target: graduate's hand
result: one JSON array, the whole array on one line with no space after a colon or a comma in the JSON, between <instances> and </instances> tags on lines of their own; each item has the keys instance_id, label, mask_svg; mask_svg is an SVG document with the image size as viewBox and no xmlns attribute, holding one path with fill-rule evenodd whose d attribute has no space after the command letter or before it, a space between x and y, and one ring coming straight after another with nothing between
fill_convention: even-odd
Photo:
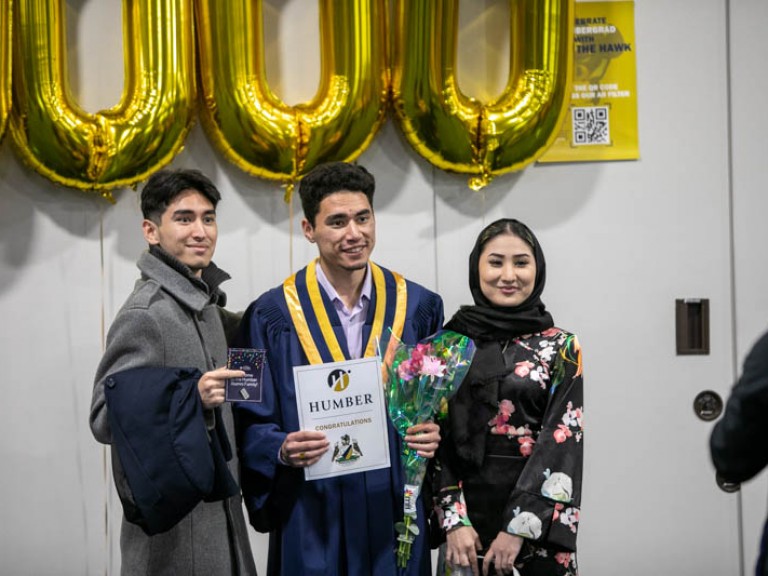
<instances>
[{"instance_id":1,"label":"graduate's hand","mask_svg":"<svg viewBox=\"0 0 768 576\"><path fill-rule=\"evenodd\" d=\"M324 433L317 431L296 431L288 434L283 443L280 450L280 457L284 464L293 467L306 467L316 463L325 453L329 448L330 444Z\"/></svg>"},{"instance_id":2,"label":"graduate's hand","mask_svg":"<svg viewBox=\"0 0 768 576\"><path fill-rule=\"evenodd\" d=\"M450 566L455 567L460 566L465 568L471 566L473 576L479 576L477 560L477 552L482 549L481 542L477 533L472 526L460 526L449 531L446 536L446 563Z\"/></svg>"},{"instance_id":3,"label":"graduate's hand","mask_svg":"<svg viewBox=\"0 0 768 576\"><path fill-rule=\"evenodd\" d=\"M438 447L441 438L438 425L432 422L424 422L426 423L417 424L408 428L404 440L409 448L416 450L418 455L427 458L432 458Z\"/></svg>"},{"instance_id":4,"label":"graduate's hand","mask_svg":"<svg viewBox=\"0 0 768 576\"><path fill-rule=\"evenodd\" d=\"M504 532L499 532L486 553L483 565L483 576L488 576L489 564L494 563L496 574L509 575L514 574L514 563L521 548L523 543L523 538Z\"/></svg>"},{"instance_id":5,"label":"graduate's hand","mask_svg":"<svg viewBox=\"0 0 768 576\"><path fill-rule=\"evenodd\" d=\"M232 378L241 378L245 376L245 372L238 370L232 370L222 367L215 370L204 373L198 382L198 390L201 398L202 404L205 409L212 409L224 403L225 399L225 390L226 380Z\"/></svg>"}]
</instances>

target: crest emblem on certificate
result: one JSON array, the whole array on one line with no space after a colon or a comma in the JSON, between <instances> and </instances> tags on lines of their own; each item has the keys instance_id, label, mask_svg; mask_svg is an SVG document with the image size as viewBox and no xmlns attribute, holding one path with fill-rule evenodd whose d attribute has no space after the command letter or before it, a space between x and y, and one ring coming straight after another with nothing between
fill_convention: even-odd
<instances>
[{"instance_id":1,"label":"crest emblem on certificate","mask_svg":"<svg viewBox=\"0 0 768 576\"><path fill-rule=\"evenodd\" d=\"M332 458L333 462L340 464L350 463L355 461L362 457L362 452L357 439L351 439L348 434L344 434L335 445Z\"/></svg>"}]
</instances>

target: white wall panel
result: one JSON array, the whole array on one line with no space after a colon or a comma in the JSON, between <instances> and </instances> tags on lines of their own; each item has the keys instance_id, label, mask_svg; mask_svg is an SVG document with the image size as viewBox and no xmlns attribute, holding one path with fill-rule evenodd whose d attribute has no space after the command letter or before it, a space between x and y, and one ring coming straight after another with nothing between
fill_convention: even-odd
<instances>
[{"instance_id":1,"label":"white wall panel","mask_svg":"<svg viewBox=\"0 0 768 576\"><path fill-rule=\"evenodd\" d=\"M5 574L84 574L104 556L97 520L106 489L101 473L100 450L91 438L87 420L94 361L100 348L99 208L97 199L52 186L20 167L7 148L0 151L0 225L3 231L0 246L0 305L4 322L0 338L3 370L3 416L0 420L0 452L4 461L0 515L5 519L0 530L0 565Z\"/></svg>"}]
</instances>

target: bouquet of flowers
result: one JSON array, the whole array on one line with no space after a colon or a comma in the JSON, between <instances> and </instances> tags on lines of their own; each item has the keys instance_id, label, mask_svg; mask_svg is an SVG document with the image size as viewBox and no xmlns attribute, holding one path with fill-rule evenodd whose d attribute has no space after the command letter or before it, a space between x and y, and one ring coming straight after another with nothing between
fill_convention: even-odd
<instances>
[{"instance_id":1,"label":"bouquet of flowers","mask_svg":"<svg viewBox=\"0 0 768 576\"><path fill-rule=\"evenodd\" d=\"M442 403L447 401L458 388L468 369L475 351L474 342L469 338L455 332L443 330L413 346L398 342L384 360L388 414L401 438L409 427L432 419L439 409ZM396 523L399 544L397 553L398 567L406 567L411 551L411 545L419 534L416 503L426 471L427 460L403 443L401 459L406 475L404 490L404 521Z\"/></svg>"}]
</instances>

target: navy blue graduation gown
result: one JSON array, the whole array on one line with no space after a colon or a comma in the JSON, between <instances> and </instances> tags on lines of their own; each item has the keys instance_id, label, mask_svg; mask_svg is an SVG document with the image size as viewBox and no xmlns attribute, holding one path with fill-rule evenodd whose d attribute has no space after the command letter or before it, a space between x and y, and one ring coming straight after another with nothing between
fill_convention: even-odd
<instances>
[{"instance_id":1,"label":"navy blue graduation gown","mask_svg":"<svg viewBox=\"0 0 768 576\"><path fill-rule=\"evenodd\" d=\"M286 434L299 428L292 368L309 363L300 343L280 286L265 293L247 309L240 330L238 346L267 349L267 359L263 379L262 404L241 403L235 407L237 438L241 461L242 488L251 523L257 530L270 533L268 576L299 576L426 576L431 575L430 551L425 520L429 513L423 501L419 509L418 520L421 535L413 545L411 558L406 569L397 570L395 553L397 542L393 524L402 520L404 475L400 461L400 437L389 423L390 468L356 473L335 478L304 481L304 470L279 464L278 453ZM443 325L443 303L438 295L414 283L407 282L407 308L402 340L410 345L434 333ZM296 274L296 284L317 346L324 353L325 347L306 295L305 268ZM345 336L333 306L321 287L324 304L340 346L348 354ZM383 268L386 277L388 318L392 317L394 310L394 278ZM375 289L363 333L363 346L368 340L376 306Z\"/></svg>"}]
</instances>

